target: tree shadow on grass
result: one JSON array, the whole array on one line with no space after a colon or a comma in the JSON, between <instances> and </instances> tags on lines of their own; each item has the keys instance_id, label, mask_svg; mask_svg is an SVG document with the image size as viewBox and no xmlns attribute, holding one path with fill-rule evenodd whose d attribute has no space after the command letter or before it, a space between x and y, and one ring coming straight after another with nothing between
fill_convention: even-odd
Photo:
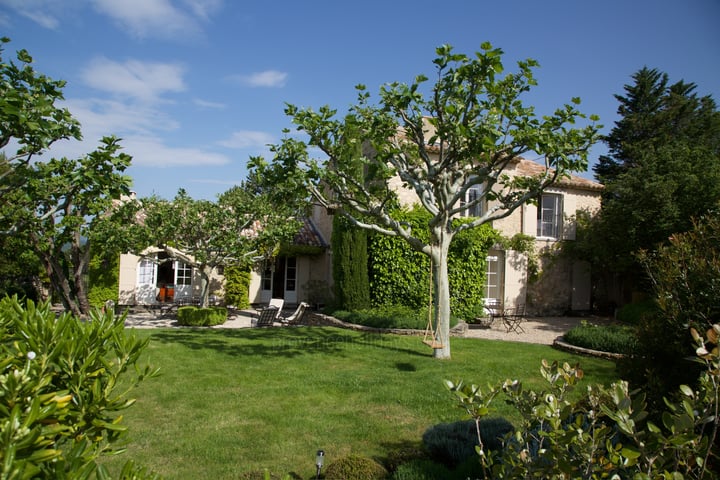
<instances>
[{"instance_id":1,"label":"tree shadow on grass","mask_svg":"<svg viewBox=\"0 0 720 480\"><path fill-rule=\"evenodd\" d=\"M331 327L305 327L301 328L226 329L206 329L158 330L151 333L153 341L175 344L179 343L189 348L199 350L212 349L232 356L283 357L291 358L306 355L325 354L342 355L355 347L372 347L390 350L412 356L427 357L420 352L406 347L398 336L373 333L357 333Z\"/></svg>"}]
</instances>

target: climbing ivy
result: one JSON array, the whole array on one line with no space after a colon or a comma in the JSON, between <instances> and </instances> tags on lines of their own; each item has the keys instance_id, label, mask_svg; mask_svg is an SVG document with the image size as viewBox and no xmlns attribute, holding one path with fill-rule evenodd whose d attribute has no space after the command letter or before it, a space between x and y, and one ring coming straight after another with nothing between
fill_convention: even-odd
<instances>
[{"instance_id":1,"label":"climbing ivy","mask_svg":"<svg viewBox=\"0 0 720 480\"><path fill-rule=\"evenodd\" d=\"M430 295L430 266L428 257L414 250L404 241L395 237L380 235L372 235L368 244L371 299L373 306L400 305L416 309L428 307ZM450 247L448 263L452 315L461 318L469 318L475 308L483 303L486 269L486 258L488 250L500 239L499 234L487 225L460 232L455 238ZM398 218L411 226L415 234L423 239L429 237L428 225L429 213L421 209L415 209L402 212Z\"/></svg>"},{"instance_id":2,"label":"climbing ivy","mask_svg":"<svg viewBox=\"0 0 720 480\"><path fill-rule=\"evenodd\" d=\"M88 265L88 300L90 305L94 307L102 308L109 299L117 305L118 300L119 278L119 255L104 255L91 247L91 258Z\"/></svg>"},{"instance_id":3,"label":"climbing ivy","mask_svg":"<svg viewBox=\"0 0 720 480\"><path fill-rule=\"evenodd\" d=\"M250 307L249 296L249 288L251 273L248 268L240 266L228 266L224 269L225 285L225 304L233 306L240 309Z\"/></svg>"}]
</instances>

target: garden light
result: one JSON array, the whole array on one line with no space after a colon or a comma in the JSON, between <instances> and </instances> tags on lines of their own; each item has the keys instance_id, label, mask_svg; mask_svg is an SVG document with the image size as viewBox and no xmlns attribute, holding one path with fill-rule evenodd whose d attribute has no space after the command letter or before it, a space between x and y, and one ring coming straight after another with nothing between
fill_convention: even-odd
<instances>
[{"instance_id":1,"label":"garden light","mask_svg":"<svg viewBox=\"0 0 720 480\"><path fill-rule=\"evenodd\" d=\"M316 456L316 466L317 468L316 479L320 479L320 473L324 463L324 457L325 453L324 450L318 450Z\"/></svg>"}]
</instances>

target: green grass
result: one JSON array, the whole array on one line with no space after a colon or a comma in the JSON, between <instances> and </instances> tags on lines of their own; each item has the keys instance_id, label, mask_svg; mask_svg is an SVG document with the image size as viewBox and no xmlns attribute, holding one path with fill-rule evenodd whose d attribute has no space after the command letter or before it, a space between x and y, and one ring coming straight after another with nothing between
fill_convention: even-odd
<instances>
[{"instance_id":1,"label":"green grass","mask_svg":"<svg viewBox=\"0 0 720 480\"><path fill-rule=\"evenodd\" d=\"M391 450L419 443L423 432L432 425L465 418L441 381L461 379L483 385L511 378L542 388L539 370L541 359L581 362L589 382L606 384L615 379L613 362L575 356L540 345L458 338L452 340L452 360L436 360L418 337L369 334L339 329L302 327L262 329L182 329L138 330L140 336L152 336L144 359L161 368L162 376L144 382L135 393L139 402L124 414L131 436L128 452L112 461L115 466L131 458L169 479L234 479L244 472L268 468L274 473L295 473L301 478L314 478L314 454L319 447L326 451L326 463L352 452L381 459ZM496 403L497 414L512 420L513 412L501 400Z\"/></svg>"}]
</instances>

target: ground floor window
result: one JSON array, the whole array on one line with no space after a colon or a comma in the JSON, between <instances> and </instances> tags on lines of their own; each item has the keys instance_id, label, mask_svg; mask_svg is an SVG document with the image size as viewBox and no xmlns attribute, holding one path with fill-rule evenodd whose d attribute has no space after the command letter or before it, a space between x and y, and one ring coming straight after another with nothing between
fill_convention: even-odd
<instances>
[{"instance_id":1,"label":"ground floor window","mask_svg":"<svg viewBox=\"0 0 720 480\"><path fill-rule=\"evenodd\" d=\"M180 261L177 261L176 266L176 285L191 285L192 279L192 266Z\"/></svg>"},{"instance_id":2,"label":"ground floor window","mask_svg":"<svg viewBox=\"0 0 720 480\"><path fill-rule=\"evenodd\" d=\"M487 265L486 274L486 283L485 292L486 302L492 304L501 305L503 301L503 283L504 253L501 251L490 251L488 256L486 258Z\"/></svg>"}]
</instances>

